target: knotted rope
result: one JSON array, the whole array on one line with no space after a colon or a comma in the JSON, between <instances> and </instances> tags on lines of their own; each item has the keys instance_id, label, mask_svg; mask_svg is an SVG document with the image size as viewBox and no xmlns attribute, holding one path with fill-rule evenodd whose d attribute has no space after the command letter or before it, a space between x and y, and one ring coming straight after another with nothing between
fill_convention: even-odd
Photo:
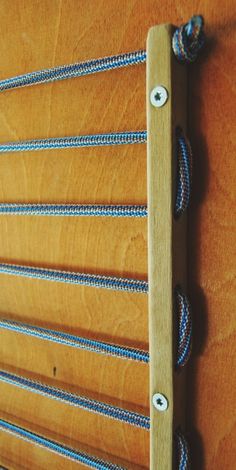
<instances>
[{"instance_id":1,"label":"knotted rope","mask_svg":"<svg viewBox=\"0 0 236 470\"><path fill-rule=\"evenodd\" d=\"M173 36L172 44L173 50L178 60L182 62L190 63L195 61L197 57L205 42L205 36L203 30L204 23L203 16L197 15L192 17L188 23L184 24L177 28Z\"/></svg>"},{"instance_id":2,"label":"knotted rope","mask_svg":"<svg viewBox=\"0 0 236 470\"><path fill-rule=\"evenodd\" d=\"M83 62L60 66L29 73L6 79L0 81L0 91L3 91L16 88L67 79L84 76L96 73L129 66L145 63L147 55L144 49L139 51L131 52L98 59L95 59ZM172 45L174 53L180 62L193 62L196 58L204 43L203 22L203 17L195 15L189 21L189 22L177 28L173 36L173 40Z\"/></svg>"}]
</instances>

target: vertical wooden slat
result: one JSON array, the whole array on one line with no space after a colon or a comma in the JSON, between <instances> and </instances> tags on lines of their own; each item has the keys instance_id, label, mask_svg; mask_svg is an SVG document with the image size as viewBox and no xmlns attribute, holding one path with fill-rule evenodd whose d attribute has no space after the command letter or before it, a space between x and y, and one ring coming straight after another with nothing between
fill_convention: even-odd
<instances>
[{"instance_id":1,"label":"vertical wooden slat","mask_svg":"<svg viewBox=\"0 0 236 470\"><path fill-rule=\"evenodd\" d=\"M151 404L150 465L150 470L171 470L173 465L174 391L174 369L175 365L174 352L173 290L177 282L183 284L185 277L185 258L183 254L185 243L185 224L182 220L175 222L174 216L176 158L175 151L175 129L178 124L185 129L186 89L185 67L178 64L172 51L172 40L173 28L170 24L150 28L147 44L147 93L148 163L148 251L149 301L149 333L150 355L150 400ZM168 101L161 107L154 107L150 101L151 91L158 85L164 86L168 93ZM166 411L159 411L152 405L152 398L155 393L162 393L168 400L169 405ZM178 417L178 423L182 420L182 416Z\"/></svg>"}]
</instances>

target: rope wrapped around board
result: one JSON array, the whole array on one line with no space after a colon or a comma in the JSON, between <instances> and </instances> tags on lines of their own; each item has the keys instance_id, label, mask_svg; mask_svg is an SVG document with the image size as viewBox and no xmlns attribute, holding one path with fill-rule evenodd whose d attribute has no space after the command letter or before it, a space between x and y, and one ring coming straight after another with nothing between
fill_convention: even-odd
<instances>
[{"instance_id":1,"label":"rope wrapped around board","mask_svg":"<svg viewBox=\"0 0 236 470\"><path fill-rule=\"evenodd\" d=\"M28 204L6 203L0 203L0 215L29 215L72 216L125 217L144 217L148 216L148 208L144 205L90 205L68 204ZM135 131L137 132L116 133L73 137L69 138L57 138L0 144L0 153L13 152L59 148L83 147L131 144L144 143L147 141L147 131ZM190 144L187 138L182 130L179 127L176 131L176 148L177 170L177 187L174 214L177 219L185 212L189 205L191 193L192 169L192 152Z\"/></svg>"},{"instance_id":2,"label":"rope wrapped around board","mask_svg":"<svg viewBox=\"0 0 236 470\"><path fill-rule=\"evenodd\" d=\"M79 451L27 430L17 425L2 419L0 419L0 431L7 433L25 441L54 453L75 462L83 464L91 468L99 470L127 470L127 467L126 467L109 462L95 456L90 455L87 453ZM186 439L179 429L175 434L177 461L177 470L190 470L190 463L189 448Z\"/></svg>"},{"instance_id":3,"label":"rope wrapped around board","mask_svg":"<svg viewBox=\"0 0 236 470\"><path fill-rule=\"evenodd\" d=\"M97 353L140 362L149 363L149 352L140 349L108 343L101 341L78 336L56 330L48 329L11 320L0 318L0 329L4 329L25 335L48 341ZM177 330L177 346L176 367L177 369L185 366L190 356L192 340L192 323L190 306L186 296L179 287L175 291L175 302L177 307L175 311L176 321L178 325Z\"/></svg>"},{"instance_id":4,"label":"rope wrapped around board","mask_svg":"<svg viewBox=\"0 0 236 470\"><path fill-rule=\"evenodd\" d=\"M0 91L83 76L146 62L147 54L142 50L125 54L47 69L18 76L0 81ZM6 264L2 263L0 267L0 273L97 287L143 293L148 293L148 283L144 281L81 273L73 273L41 268ZM0 380L10 384L66 402L146 429L150 429L150 421L148 417L66 392L19 376L0 371ZM0 153L51 149L144 143L147 141L147 131L135 131L96 135L64 137L13 142L0 144ZM135 217L144 217L148 215L147 206L100 206L33 204L13 204L0 204L0 214L25 215L53 215ZM87 339L7 320L0 320L0 327L60 343L130 359L149 362L149 353L147 352ZM26 441L47 449L69 459L100 470L126 470L123 467L65 446L0 419L0 429ZM205 41L203 30L203 18L197 14L188 22L175 30L172 41L173 52L179 61L187 63L195 61ZM185 211L189 204L191 188L192 158L190 145L180 129L177 129L177 186L174 217L179 217ZM192 326L189 300L178 286L175 291L176 315L178 322L178 338L176 368L185 366L191 351ZM187 442L181 431L177 430L175 434L178 470L190 470L189 450Z\"/></svg>"}]
</instances>

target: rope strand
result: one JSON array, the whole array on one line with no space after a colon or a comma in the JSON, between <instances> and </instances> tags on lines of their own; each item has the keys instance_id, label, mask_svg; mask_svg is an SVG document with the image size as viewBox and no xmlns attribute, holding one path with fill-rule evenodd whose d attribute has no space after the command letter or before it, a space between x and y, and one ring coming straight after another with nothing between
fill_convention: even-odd
<instances>
[{"instance_id":1,"label":"rope strand","mask_svg":"<svg viewBox=\"0 0 236 470\"><path fill-rule=\"evenodd\" d=\"M19 438L19 439L55 453L75 462L79 462L91 468L99 470L126 470L125 467L111 463L99 458L63 445L34 433L16 425L1 419L0 420L0 431L4 432ZM178 470L190 470L191 466L189 448L188 444L184 436L180 430L177 430L175 434L175 438L177 450L177 462Z\"/></svg>"},{"instance_id":2,"label":"rope strand","mask_svg":"<svg viewBox=\"0 0 236 470\"><path fill-rule=\"evenodd\" d=\"M147 217L147 206L143 205L90 205L68 204L34 204L0 203L0 215L12 215L57 216L82 216L105 217L136 217L140 218Z\"/></svg>"},{"instance_id":3,"label":"rope strand","mask_svg":"<svg viewBox=\"0 0 236 470\"><path fill-rule=\"evenodd\" d=\"M19 152L43 150L61 149L70 148L96 147L104 146L125 145L146 143L147 139L147 131L126 131L128 132L123 132L104 134L85 135L79 136L63 137L59 137L43 139L39 139L20 141L4 143L0 144L0 153Z\"/></svg>"},{"instance_id":4,"label":"rope strand","mask_svg":"<svg viewBox=\"0 0 236 470\"><path fill-rule=\"evenodd\" d=\"M33 85L84 76L100 72L108 71L115 69L141 64L146 62L147 55L144 49L139 51L131 52L77 63L55 67L34 72L23 74L15 77L4 79L0 81L0 92L21 87ZM205 39L203 31L204 20L199 14L191 18L189 22L177 28L173 36L172 49L178 60L182 62L193 62L197 57L204 44Z\"/></svg>"},{"instance_id":5,"label":"rope strand","mask_svg":"<svg viewBox=\"0 0 236 470\"><path fill-rule=\"evenodd\" d=\"M23 323L5 319L0 319L0 328L29 336L35 337L39 339L48 341L88 351L115 357L122 359L131 360L147 363L149 362L149 353L146 351L129 347L126 347L91 339L77 336L59 331L44 328Z\"/></svg>"},{"instance_id":6,"label":"rope strand","mask_svg":"<svg viewBox=\"0 0 236 470\"><path fill-rule=\"evenodd\" d=\"M147 293L148 287L147 281L145 281L127 278L121 278L101 275L82 273L78 273L51 269L4 263L0 263L0 274L3 274L19 276L36 279L80 285L92 287L103 288L112 290L123 291L138 293Z\"/></svg>"},{"instance_id":7,"label":"rope strand","mask_svg":"<svg viewBox=\"0 0 236 470\"><path fill-rule=\"evenodd\" d=\"M100 72L109 71L113 69L121 68L129 66L141 64L146 62L146 51L142 50L133 52L116 55L72 64L60 66L54 68L37 71L6 79L0 81L0 91L1 91L43 83L47 83L61 80L81 77Z\"/></svg>"},{"instance_id":8,"label":"rope strand","mask_svg":"<svg viewBox=\"0 0 236 470\"><path fill-rule=\"evenodd\" d=\"M0 206L0 214L25 215L48 215L55 216L61 215L70 216L101 216L124 217L147 217L147 206L136 205L125 206L105 205L95 205L43 204L32 204L2 203ZM182 130L179 127L176 132L177 152L177 189L174 213L176 218L180 217L186 210L189 205L191 193L192 167L192 153L190 144ZM87 136L90 143L93 142L94 145L110 145L109 143L105 144L102 139L97 139L98 136ZM10 144L2 144L6 152L11 150L6 150L8 145L13 145L16 151L22 151L15 148L23 143L16 143ZM119 141L119 134L110 134L116 143ZM24 144L24 150L29 150L28 142L40 142L38 141L26 141ZM142 139L147 140L147 131L142 131ZM125 134L134 135L139 134L139 132L130 132ZM48 145L53 141L56 139L47 139ZM0 147L1 152L1 144Z\"/></svg>"},{"instance_id":9,"label":"rope strand","mask_svg":"<svg viewBox=\"0 0 236 470\"><path fill-rule=\"evenodd\" d=\"M46 449L56 454L64 457L72 461L79 462L91 468L99 470L125 470L124 466L117 465L103 460L94 456L88 454L84 452L78 451L74 449L58 443L52 440L36 434L16 425L10 423L4 420L0 419L0 431L5 432L21 439L26 442L28 442L44 449Z\"/></svg>"},{"instance_id":10,"label":"rope strand","mask_svg":"<svg viewBox=\"0 0 236 470\"><path fill-rule=\"evenodd\" d=\"M11 320L4 319L0 319L0 329L4 329L29 336L35 337L44 340L97 353L128 360L132 360L148 364L150 360L149 353L150 352L135 348L122 346L82 337L77 336L59 331L44 328ZM191 351L192 331L192 327L189 304L187 299L178 288L176 291L177 313L178 324L177 345L177 350L176 367L183 367L187 362L190 356Z\"/></svg>"},{"instance_id":11,"label":"rope strand","mask_svg":"<svg viewBox=\"0 0 236 470\"><path fill-rule=\"evenodd\" d=\"M150 427L150 418L146 416L115 406L72 393L67 392L58 388L54 387L29 379L25 377L13 374L0 370L0 381L24 390L38 394L58 401L65 404L73 406L116 420L141 428L148 430Z\"/></svg>"}]
</instances>

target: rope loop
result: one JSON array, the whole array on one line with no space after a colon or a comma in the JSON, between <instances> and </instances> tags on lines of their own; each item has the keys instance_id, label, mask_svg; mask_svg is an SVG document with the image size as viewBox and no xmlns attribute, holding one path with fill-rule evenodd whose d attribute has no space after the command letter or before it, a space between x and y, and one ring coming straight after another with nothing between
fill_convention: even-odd
<instances>
[{"instance_id":1,"label":"rope loop","mask_svg":"<svg viewBox=\"0 0 236 470\"><path fill-rule=\"evenodd\" d=\"M191 463L189 446L187 441L186 438L182 432L180 428L178 428L175 433L174 439L175 438L176 449L177 465L177 469L180 470L191 470Z\"/></svg>"},{"instance_id":2,"label":"rope loop","mask_svg":"<svg viewBox=\"0 0 236 470\"><path fill-rule=\"evenodd\" d=\"M177 218L181 216L189 206L190 198L191 194L192 176L192 151L191 146L188 140L181 129L177 128L176 132L177 142L177 189L175 205L175 217Z\"/></svg>"},{"instance_id":3,"label":"rope loop","mask_svg":"<svg viewBox=\"0 0 236 470\"><path fill-rule=\"evenodd\" d=\"M204 21L202 15L196 15L191 18L188 23L184 24L177 28L173 36L172 43L173 50L177 58L181 62L190 63L195 61L197 57L205 42L205 36L203 31Z\"/></svg>"},{"instance_id":4,"label":"rope loop","mask_svg":"<svg viewBox=\"0 0 236 470\"><path fill-rule=\"evenodd\" d=\"M187 363L191 353L192 341L192 322L190 305L187 297L178 285L175 290L175 297L176 315L178 323L178 330L177 337L178 335L177 348L177 355L176 366L177 368L182 367Z\"/></svg>"}]
</instances>

